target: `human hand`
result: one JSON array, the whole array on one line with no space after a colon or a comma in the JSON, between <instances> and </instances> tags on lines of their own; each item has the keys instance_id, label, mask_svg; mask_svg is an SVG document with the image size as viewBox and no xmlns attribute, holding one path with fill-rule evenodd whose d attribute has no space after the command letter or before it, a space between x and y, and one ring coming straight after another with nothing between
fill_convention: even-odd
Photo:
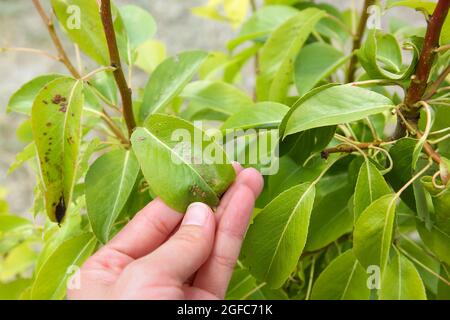
<instances>
[{"instance_id":1,"label":"human hand","mask_svg":"<svg viewBox=\"0 0 450 320\"><path fill-rule=\"evenodd\" d=\"M68 299L207 299L223 299L227 289L256 200L262 190L263 180L259 172L253 169L243 169L238 165L234 165L238 177L223 197L215 213L205 204L195 203L190 206L184 216L170 208L159 199L154 200L143 209L108 243L84 263L80 271L81 281L81 288L68 291Z\"/></svg>"}]
</instances>

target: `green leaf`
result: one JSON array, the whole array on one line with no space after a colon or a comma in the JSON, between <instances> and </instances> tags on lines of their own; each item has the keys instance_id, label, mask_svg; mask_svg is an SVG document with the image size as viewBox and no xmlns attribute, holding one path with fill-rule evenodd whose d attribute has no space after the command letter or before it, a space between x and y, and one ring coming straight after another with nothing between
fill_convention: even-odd
<instances>
[{"instance_id":1,"label":"green leaf","mask_svg":"<svg viewBox=\"0 0 450 320\"><path fill-rule=\"evenodd\" d=\"M299 12L297 9L287 6L276 5L270 6L265 6L260 9L244 23L237 37L229 42L228 46L228 50L233 51L238 46L244 42L250 40L254 40L265 39L271 32L282 24L287 20L295 15Z\"/></svg>"},{"instance_id":2,"label":"green leaf","mask_svg":"<svg viewBox=\"0 0 450 320\"><path fill-rule=\"evenodd\" d=\"M396 205L396 195L390 194L382 197L375 201L368 207L361 214L355 225L354 234L354 253L361 264L366 268L370 266L378 266L383 272L387 263L394 225Z\"/></svg>"},{"instance_id":3,"label":"green leaf","mask_svg":"<svg viewBox=\"0 0 450 320\"><path fill-rule=\"evenodd\" d=\"M392 101L384 96L369 90L349 85L330 86L329 87L306 99L292 108L283 121L285 123L284 137L295 133L304 131L308 129L334 125L351 122L363 119L368 116L386 111L394 107Z\"/></svg>"},{"instance_id":4,"label":"green leaf","mask_svg":"<svg viewBox=\"0 0 450 320\"><path fill-rule=\"evenodd\" d=\"M398 252L391 260L387 267L382 279L381 285L380 296L380 300L426 300L426 295L425 288L419 273L412 262Z\"/></svg>"},{"instance_id":5,"label":"green leaf","mask_svg":"<svg viewBox=\"0 0 450 320\"><path fill-rule=\"evenodd\" d=\"M315 193L315 188L314 184L306 183L294 187L282 193L266 206L256 217L253 223L250 227L243 245L242 254L245 264L251 273L260 281L267 282L270 287L275 288L280 288L287 279L295 267L300 257L306 242L308 231L309 221L314 201Z\"/></svg>"},{"instance_id":6,"label":"green leaf","mask_svg":"<svg viewBox=\"0 0 450 320\"><path fill-rule=\"evenodd\" d=\"M391 171L386 174L386 179L396 192L399 190L412 178L412 155L417 142L417 140L409 138L402 138L396 142L392 148L389 151L393 161L393 167ZM416 212L416 207L413 187L411 186L406 189L401 195L401 199L407 204L410 209Z\"/></svg>"},{"instance_id":7,"label":"green leaf","mask_svg":"<svg viewBox=\"0 0 450 320\"><path fill-rule=\"evenodd\" d=\"M432 15L434 11L436 6L436 2L420 0L402 0L400 1L396 1L390 4L389 8L393 7L402 6L409 7L418 10L424 10L430 15ZM440 39L440 44L442 45L446 44L450 42L450 16L447 16L443 25L441 34Z\"/></svg>"},{"instance_id":8,"label":"green leaf","mask_svg":"<svg viewBox=\"0 0 450 320\"><path fill-rule=\"evenodd\" d=\"M331 262L320 275L315 282L311 294L311 299L316 300L365 300L369 299L370 291L367 286L367 276L366 272L358 262L352 250L348 250Z\"/></svg>"},{"instance_id":9,"label":"green leaf","mask_svg":"<svg viewBox=\"0 0 450 320\"><path fill-rule=\"evenodd\" d=\"M12 95L8 103L7 112L13 112L22 113L27 115L31 115L31 109L34 101L37 95L42 88L49 83L54 80L62 77L62 75L54 74L45 75L39 76L26 83L17 91Z\"/></svg>"},{"instance_id":10,"label":"green leaf","mask_svg":"<svg viewBox=\"0 0 450 320\"><path fill-rule=\"evenodd\" d=\"M323 80L332 74L349 59L349 56L345 56L342 52L336 49L332 46L328 44L320 42L317 42L306 46L302 49L297 57L295 64L295 71L294 75L295 79L295 83L299 94L301 96L308 92Z\"/></svg>"},{"instance_id":11,"label":"green leaf","mask_svg":"<svg viewBox=\"0 0 450 320\"><path fill-rule=\"evenodd\" d=\"M25 242L20 244L11 250L3 261L0 261L0 282L6 282L23 273L32 267L35 261L37 256L36 252L32 248L30 242Z\"/></svg>"},{"instance_id":12,"label":"green leaf","mask_svg":"<svg viewBox=\"0 0 450 320\"><path fill-rule=\"evenodd\" d=\"M299 164L303 165L306 160L314 153L323 151L333 138L336 131L336 126L325 127L312 129L297 133L286 137L280 141L280 156L288 155Z\"/></svg>"},{"instance_id":13,"label":"green leaf","mask_svg":"<svg viewBox=\"0 0 450 320\"><path fill-rule=\"evenodd\" d=\"M12 173L19 168L26 162L31 159L35 157L36 153L36 147L34 142L32 142L24 148L21 152L16 155L15 161L10 167L8 171L8 175Z\"/></svg>"},{"instance_id":14,"label":"green leaf","mask_svg":"<svg viewBox=\"0 0 450 320\"><path fill-rule=\"evenodd\" d=\"M119 7L119 12L126 31L128 43L130 50L133 51L137 49L140 45L147 41L152 39L156 32L157 28L156 23L154 19L149 12L137 6L133 5L127 5Z\"/></svg>"},{"instance_id":15,"label":"green leaf","mask_svg":"<svg viewBox=\"0 0 450 320\"><path fill-rule=\"evenodd\" d=\"M450 234L450 185L443 189L436 188L433 184L432 177L422 177L421 182L427 191L431 194L431 198L433 203L434 211L433 219L434 224L440 227L446 233Z\"/></svg>"},{"instance_id":16,"label":"green leaf","mask_svg":"<svg viewBox=\"0 0 450 320\"><path fill-rule=\"evenodd\" d=\"M201 130L190 123L176 117L159 114L150 116L144 128L137 128L132 136L132 145L144 175L153 193L157 195L170 206L180 212L185 212L189 204L195 202L204 202L211 206L217 206L220 196L224 193L235 178L235 173L222 148Z\"/></svg>"},{"instance_id":17,"label":"green leaf","mask_svg":"<svg viewBox=\"0 0 450 320\"><path fill-rule=\"evenodd\" d=\"M75 266L79 266L91 255L95 248L96 244L96 239L92 233L86 233L70 239L62 243L47 259L36 275L31 291L31 299L36 300L59 300L64 298L66 294L67 282L71 274L74 270L70 270Z\"/></svg>"},{"instance_id":18,"label":"green leaf","mask_svg":"<svg viewBox=\"0 0 450 320\"><path fill-rule=\"evenodd\" d=\"M315 251L324 247L336 240L345 234L351 232L353 228L353 217L348 208L348 203L352 193L352 189L349 185L345 185L333 192L327 194L321 199L316 199L315 205L311 215L311 219L309 228L308 237L305 249L307 251Z\"/></svg>"},{"instance_id":19,"label":"green leaf","mask_svg":"<svg viewBox=\"0 0 450 320\"><path fill-rule=\"evenodd\" d=\"M354 199L354 216L356 221L364 210L371 204L376 200L383 196L392 193L388 185L385 181L382 175L374 164L367 159L362 165L359 171L358 178L356 183Z\"/></svg>"},{"instance_id":20,"label":"green leaf","mask_svg":"<svg viewBox=\"0 0 450 320\"><path fill-rule=\"evenodd\" d=\"M236 113L247 107L253 107L253 101L247 94L233 86L224 82L203 80L188 84L180 95L180 97L188 100L196 105L226 114L231 115Z\"/></svg>"},{"instance_id":21,"label":"green leaf","mask_svg":"<svg viewBox=\"0 0 450 320\"><path fill-rule=\"evenodd\" d=\"M290 84L292 80L295 59L297 55L317 23L321 19L325 16L326 12L313 8L309 8L300 12L285 22L273 32L261 50L260 57L260 75L257 80L257 93L259 100L269 100L279 102L284 102Z\"/></svg>"},{"instance_id":22,"label":"green leaf","mask_svg":"<svg viewBox=\"0 0 450 320\"><path fill-rule=\"evenodd\" d=\"M166 59L166 46L162 42L155 40L149 40L139 46L136 50L136 58L134 64L143 70L148 73L152 73L157 67L159 65Z\"/></svg>"},{"instance_id":23,"label":"green leaf","mask_svg":"<svg viewBox=\"0 0 450 320\"><path fill-rule=\"evenodd\" d=\"M222 129L238 129L261 128L274 128L278 127L286 113L287 113L290 108L282 104L270 102L263 102L253 105L255 106L248 107L236 113L227 119L222 126Z\"/></svg>"},{"instance_id":24,"label":"green leaf","mask_svg":"<svg viewBox=\"0 0 450 320\"><path fill-rule=\"evenodd\" d=\"M419 54L418 44L412 42L413 54L412 60L407 68L404 68L402 64L402 54L400 46L394 36L390 34L384 34L380 31L372 28L369 32L366 40L358 51L358 58L361 64L369 76L374 79L381 79L402 80L407 79L411 76L415 69Z\"/></svg>"},{"instance_id":25,"label":"green leaf","mask_svg":"<svg viewBox=\"0 0 450 320\"><path fill-rule=\"evenodd\" d=\"M96 1L88 0L51 0L52 6L57 17L61 27L72 41L76 43L83 52L99 64L104 65L109 65L109 60L107 43L100 16L100 9Z\"/></svg>"},{"instance_id":26,"label":"green leaf","mask_svg":"<svg viewBox=\"0 0 450 320\"><path fill-rule=\"evenodd\" d=\"M423 221L416 221L417 229L419 233L420 237L425 244L439 259L449 265L450 265L450 246L447 244L450 243L450 234L441 229L440 226L432 225L430 230Z\"/></svg>"},{"instance_id":27,"label":"green leaf","mask_svg":"<svg viewBox=\"0 0 450 320\"><path fill-rule=\"evenodd\" d=\"M145 120L149 115L154 113L163 112L165 108L183 89L186 85L193 77L207 57L207 53L200 51L192 51L182 53L176 56L166 59L163 63L158 66L151 76L145 88L142 106L140 112L140 116L141 120Z\"/></svg>"},{"instance_id":28,"label":"green leaf","mask_svg":"<svg viewBox=\"0 0 450 320\"><path fill-rule=\"evenodd\" d=\"M59 78L50 83L40 91L35 100L32 110L32 119L33 135L35 140L40 166L41 175L45 188L45 202L47 214L52 221L61 222L65 214L66 208L70 203L76 175L81 131L81 117L83 105L83 83L70 78Z\"/></svg>"},{"instance_id":29,"label":"green leaf","mask_svg":"<svg viewBox=\"0 0 450 320\"><path fill-rule=\"evenodd\" d=\"M287 300L288 297L285 292L281 289L273 290L262 284L259 284L253 276L245 269L237 268L233 273L228 289L226 296L226 300Z\"/></svg>"},{"instance_id":30,"label":"green leaf","mask_svg":"<svg viewBox=\"0 0 450 320\"><path fill-rule=\"evenodd\" d=\"M16 300L20 299L21 295L31 283L31 279L18 279L16 280L11 282L5 283L0 283L0 300Z\"/></svg>"},{"instance_id":31,"label":"green leaf","mask_svg":"<svg viewBox=\"0 0 450 320\"><path fill-rule=\"evenodd\" d=\"M109 239L111 229L131 193L139 171L139 165L132 151L127 151L120 149L106 153L95 161L90 168L86 176L85 183L86 203L90 222L93 231L96 236L101 242L106 243Z\"/></svg>"}]
</instances>

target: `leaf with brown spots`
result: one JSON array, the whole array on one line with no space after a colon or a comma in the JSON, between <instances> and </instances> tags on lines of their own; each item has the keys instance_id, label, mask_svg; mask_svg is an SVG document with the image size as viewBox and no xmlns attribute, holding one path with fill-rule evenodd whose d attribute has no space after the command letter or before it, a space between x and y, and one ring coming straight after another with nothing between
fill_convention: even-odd
<instances>
[{"instance_id":1,"label":"leaf with brown spots","mask_svg":"<svg viewBox=\"0 0 450 320\"><path fill-rule=\"evenodd\" d=\"M82 82L65 77L52 81L38 93L32 108L32 127L40 165L41 176L44 187L44 193L47 213L50 219L59 223L63 220L67 208L70 204L73 188L75 181L80 142L81 128L81 116L83 103ZM63 107L65 112L60 112Z\"/></svg>"},{"instance_id":2,"label":"leaf with brown spots","mask_svg":"<svg viewBox=\"0 0 450 320\"><path fill-rule=\"evenodd\" d=\"M180 212L184 212L189 204L195 202L203 202L211 206L216 206L220 198L235 178L235 172L226 156L225 151L201 130L185 120L171 116L159 114L155 114L149 117L145 128L137 128L132 137L132 145L142 170L151 190L173 208Z\"/></svg>"}]
</instances>

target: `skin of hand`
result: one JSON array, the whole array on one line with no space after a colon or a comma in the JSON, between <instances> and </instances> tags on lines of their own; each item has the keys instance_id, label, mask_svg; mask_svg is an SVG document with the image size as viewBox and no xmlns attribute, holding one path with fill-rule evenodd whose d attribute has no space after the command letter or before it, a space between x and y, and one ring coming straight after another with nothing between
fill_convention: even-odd
<instances>
[{"instance_id":1,"label":"skin of hand","mask_svg":"<svg viewBox=\"0 0 450 320\"><path fill-rule=\"evenodd\" d=\"M181 299L192 300L223 299L227 289L256 200L263 188L263 180L261 174L254 169L243 169L237 164L233 164L237 174L236 180L224 195L215 213L207 205L200 203L191 204L184 216L167 206L159 199L155 199L143 209L109 242L85 262L80 271L80 288L68 290L68 299L155 299L172 300Z\"/></svg>"}]
</instances>

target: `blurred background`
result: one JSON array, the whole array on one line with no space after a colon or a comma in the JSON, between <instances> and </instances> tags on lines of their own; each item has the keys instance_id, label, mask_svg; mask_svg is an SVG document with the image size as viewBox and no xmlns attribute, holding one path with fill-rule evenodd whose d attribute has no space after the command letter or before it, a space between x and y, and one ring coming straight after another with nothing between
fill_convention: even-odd
<instances>
[{"instance_id":1,"label":"blurred background","mask_svg":"<svg viewBox=\"0 0 450 320\"><path fill-rule=\"evenodd\" d=\"M23 84L38 75L53 72L66 73L63 65L48 58L27 53L9 52L0 52L0 190L3 186L7 191L7 198L10 206L11 212L19 214L26 213L32 204L34 180L34 174L25 166L10 175L6 174L9 167L14 160L16 153L22 150L25 145L16 138L16 129L24 118L16 114L6 114L6 107L9 97ZM165 43L167 47L167 54L171 55L184 50L197 49L224 51L226 42L233 38L236 31L227 25L197 17L192 14L189 9L206 4L206 0L114 0L118 5L131 4L138 5L150 11L158 25L157 38ZM30 0L0 0L0 47L20 47L35 48L54 53L55 51L48 35L47 31ZM414 21L418 24L424 24L423 16L409 9L394 9L389 14L400 19ZM342 8L346 8L354 4L358 9L364 0L329 0L315 2L327 2ZM138 74L137 85L145 82L147 77L143 74ZM68 45L67 50L72 56L74 49ZM42 4L46 4L47 0L42 0Z\"/></svg>"}]
</instances>

